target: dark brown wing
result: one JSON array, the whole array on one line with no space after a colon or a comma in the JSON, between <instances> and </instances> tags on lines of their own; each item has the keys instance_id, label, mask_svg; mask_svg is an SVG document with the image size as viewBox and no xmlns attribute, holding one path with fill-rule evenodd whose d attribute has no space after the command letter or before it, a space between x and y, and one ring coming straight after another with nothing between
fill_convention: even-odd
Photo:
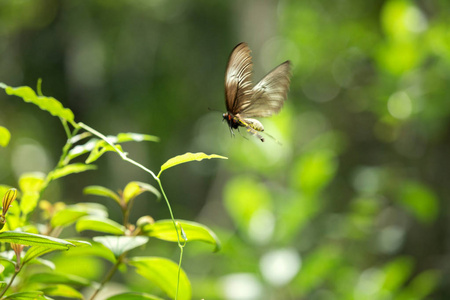
<instances>
[{"instance_id":1,"label":"dark brown wing","mask_svg":"<svg viewBox=\"0 0 450 300\"><path fill-rule=\"evenodd\" d=\"M289 89L291 72L290 61L286 61L271 71L252 88L251 97L245 99L239 103L240 105L236 110L244 117L267 117L279 112L287 97L287 93Z\"/></svg>"},{"instance_id":2,"label":"dark brown wing","mask_svg":"<svg viewBox=\"0 0 450 300\"><path fill-rule=\"evenodd\" d=\"M226 105L227 111L235 115L239 113L239 107L241 107L241 103L250 100L253 86L251 81L252 75L252 68L251 51L246 43L239 43L233 50L230 56L227 67L225 77L225 89Z\"/></svg>"}]
</instances>

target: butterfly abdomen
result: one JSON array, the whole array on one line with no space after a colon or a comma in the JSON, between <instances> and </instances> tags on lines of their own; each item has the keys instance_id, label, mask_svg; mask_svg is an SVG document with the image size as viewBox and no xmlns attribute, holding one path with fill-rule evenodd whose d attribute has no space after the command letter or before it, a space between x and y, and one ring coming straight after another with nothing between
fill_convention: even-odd
<instances>
[{"instance_id":1,"label":"butterfly abdomen","mask_svg":"<svg viewBox=\"0 0 450 300\"><path fill-rule=\"evenodd\" d=\"M248 119L244 119L245 123L250 127L257 131L264 131L264 127L263 126L258 120L254 119L246 118Z\"/></svg>"}]
</instances>

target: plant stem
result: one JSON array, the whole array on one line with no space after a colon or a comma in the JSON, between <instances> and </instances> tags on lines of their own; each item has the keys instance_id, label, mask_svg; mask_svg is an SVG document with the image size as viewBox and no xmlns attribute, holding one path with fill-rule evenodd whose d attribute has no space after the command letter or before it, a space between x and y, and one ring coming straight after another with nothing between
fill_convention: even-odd
<instances>
[{"instance_id":1,"label":"plant stem","mask_svg":"<svg viewBox=\"0 0 450 300\"><path fill-rule=\"evenodd\" d=\"M106 283L109 282L112 277L118 268L118 267L122 261L122 258L125 253L118 257L118 258L115 264L110 269L98 288L95 291L92 295L90 299L91 300L93 300L97 295L103 288Z\"/></svg>"},{"instance_id":2,"label":"plant stem","mask_svg":"<svg viewBox=\"0 0 450 300\"><path fill-rule=\"evenodd\" d=\"M145 167L137 162L127 157L127 154L123 152L107 139L107 137L102 134L84 123L80 122L76 124L82 128L105 141L107 143L120 155L122 159L140 168L148 173L152 175L152 176L158 183L170 213L172 221L176 231L178 245L180 249L180 259L178 267L178 274L177 287L176 291L175 300L177 299L179 286L179 281L181 270L181 264L183 253L183 245L181 244L180 237L176 222L172 211L171 206L162 186L161 179L160 181L159 177L161 170L157 176L149 169ZM92 300L98 291L90 298ZM104 285L102 283L101 287Z\"/></svg>"},{"instance_id":3,"label":"plant stem","mask_svg":"<svg viewBox=\"0 0 450 300\"><path fill-rule=\"evenodd\" d=\"M17 271L16 269L8 284L3 290L0 294L0 297L4 297L3 296L10 287L18 274L20 272L21 268L20 267Z\"/></svg>"},{"instance_id":4,"label":"plant stem","mask_svg":"<svg viewBox=\"0 0 450 300\"><path fill-rule=\"evenodd\" d=\"M88 126L83 123L79 122L77 125L89 132L99 137L107 143L112 147L113 147L116 152L120 155L122 159L133 164L138 167L151 174L154 179L157 180L157 178L155 174L149 169L140 164L133 160L128 158L126 153L125 153L120 150L112 143L108 140L106 136L105 136L99 132Z\"/></svg>"}]
</instances>

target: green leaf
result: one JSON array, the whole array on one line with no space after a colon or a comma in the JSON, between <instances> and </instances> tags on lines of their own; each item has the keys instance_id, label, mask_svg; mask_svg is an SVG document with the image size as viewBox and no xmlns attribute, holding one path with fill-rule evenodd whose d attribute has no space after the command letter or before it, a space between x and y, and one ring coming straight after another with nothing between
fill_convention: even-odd
<instances>
[{"instance_id":1,"label":"green leaf","mask_svg":"<svg viewBox=\"0 0 450 300\"><path fill-rule=\"evenodd\" d=\"M90 170L94 170L98 168L94 165L88 165L81 163L76 163L74 164L70 164L63 167L50 172L49 177L53 180L66 176L71 174L84 172Z\"/></svg>"},{"instance_id":2,"label":"green leaf","mask_svg":"<svg viewBox=\"0 0 450 300\"><path fill-rule=\"evenodd\" d=\"M67 156L66 161L69 161L73 159L86 153L88 153L92 151L95 147L99 141L100 140L96 138L92 138L84 144L82 145L78 145L74 147L68 152Z\"/></svg>"},{"instance_id":3,"label":"green leaf","mask_svg":"<svg viewBox=\"0 0 450 300\"><path fill-rule=\"evenodd\" d=\"M87 216L79 219L76 225L76 230L79 232L86 230L90 230L117 235L123 235L125 232L125 227L118 223L112 220L106 218L102 219L97 217Z\"/></svg>"},{"instance_id":4,"label":"green leaf","mask_svg":"<svg viewBox=\"0 0 450 300\"><path fill-rule=\"evenodd\" d=\"M107 298L106 300L165 300L163 299L153 295L143 293L133 292L129 292L120 294Z\"/></svg>"},{"instance_id":5,"label":"green leaf","mask_svg":"<svg viewBox=\"0 0 450 300\"><path fill-rule=\"evenodd\" d=\"M96 186L92 185L94 186L89 186L83 189L83 193L85 194L96 195L110 198L114 200L118 203L120 204L121 202L119 195L118 195L111 190L107 188L100 186Z\"/></svg>"},{"instance_id":6,"label":"green leaf","mask_svg":"<svg viewBox=\"0 0 450 300\"><path fill-rule=\"evenodd\" d=\"M123 197L125 202L127 203L131 200L143 193L147 191L152 193L157 196L157 200L161 198L161 195L159 191L154 187L148 184L142 182L134 181L127 184L123 192Z\"/></svg>"},{"instance_id":7,"label":"green leaf","mask_svg":"<svg viewBox=\"0 0 450 300\"><path fill-rule=\"evenodd\" d=\"M0 126L0 146L5 147L9 144L10 139L11 135L7 128Z\"/></svg>"},{"instance_id":8,"label":"green leaf","mask_svg":"<svg viewBox=\"0 0 450 300\"><path fill-rule=\"evenodd\" d=\"M61 210L56 213L52 218L51 223L53 227L62 226L67 226L73 223L79 219L84 216L89 215L95 216L101 218L107 217L106 209L103 205L96 203L79 203L77 204L68 206Z\"/></svg>"},{"instance_id":9,"label":"green leaf","mask_svg":"<svg viewBox=\"0 0 450 300\"><path fill-rule=\"evenodd\" d=\"M82 217L88 215L88 211L74 207L68 207L59 211L52 217L51 222L52 227L64 226L68 226L76 221Z\"/></svg>"},{"instance_id":10,"label":"green leaf","mask_svg":"<svg viewBox=\"0 0 450 300\"><path fill-rule=\"evenodd\" d=\"M169 297L174 298L176 293L178 274L178 265L168 259L159 257L137 257L130 259L129 264L137 268L137 273L155 284L165 292ZM179 300L191 300L191 285L185 272L181 269L180 275L178 297Z\"/></svg>"},{"instance_id":11,"label":"green leaf","mask_svg":"<svg viewBox=\"0 0 450 300\"><path fill-rule=\"evenodd\" d=\"M95 161L101 157L104 153L109 152L116 152L116 150L109 144L103 140L99 140L96 144L94 148L84 163L89 164ZM119 145L115 145L115 146L118 150L123 151L121 146Z\"/></svg>"},{"instance_id":12,"label":"green leaf","mask_svg":"<svg viewBox=\"0 0 450 300\"><path fill-rule=\"evenodd\" d=\"M111 250L106 247L103 244L93 241L91 247L81 247L71 248L70 251L64 252L62 253L64 257L65 260L69 260L72 258L70 257L80 256L84 258L87 257L91 256L100 257L105 259L115 264L116 260L116 259L114 255Z\"/></svg>"},{"instance_id":13,"label":"green leaf","mask_svg":"<svg viewBox=\"0 0 450 300\"><path fill-rule=\"evenodd\" d=\"M120 133L115 137L111 137L117 139L112 141L115 143L120 143L132 141L139 142L145 141L158 142L160 141L159 137L154 136L145 134L131 133Z\"/></svg>"},{"instance_id":14,"label":"green leaf","mask_svg":"<svg viewBox=\"0 0 450 300\"><path fill-rule=\"evenodd\" d=\"M50 252L58 250L59 249L54 249L46 247L38 246L32 246L26 253L23 259L23 263L25 264L38 257Z\"/></svg>"},{"instance_id":15,"label":"green leaf","mask_svg":"<svg viewBox=\"0 0 450 300\"><path fill-rule=\"evenodd\" d=\"M11 294L1 299L8 300L31 300L48 299L52 299L47 297L46 297L42 291L33 291L29 292L20 292Z\"/></svg>"},{"instance_id":16,"label":"green leaf","mask_svg":"<svg viewBox=\"0 0 450 300\"><path fill-rule=\"evenodd\" d=\"M40 191L42 190L45 180L45 174L38 172L32 173L26 173L22 175L19 179L19 187L22 193L21 199L19 205L21 211L26 215L33 211L36 207L40 195Z\"/></svg>"},{"instance_id":17,"label":"green leaf","mask_svg":"<svg viewBox=\"0 0 450 300\"><path fill-rule=\"evenodd\" d=\"M53 261L47 260L39 257L29 262L29 264L36 264L44 266L52 270L55 270L55 263L54 265Z\"/></svg>"},{"instance_id":18,"label":"green leaf","mask_svg":"<svg viewBox=\"0 0 450 300\"><path fill-rule=\"evenodd\" d=\"M41 235L29 233L12 231L5 231L0 233L0 242L14 243L29 246L40 246L55 249L67 250L70 246L74 246L73 244L64 240L48 236Z\"/></svg>"},{"instance_id":19,"label":"green leaf","mask_svg":"<svg viewBox=\"0 0 450 300\"><path fill-rule=\"evenodd\" d=\"M220 250L221 246L219 240L212 230L206 226L196 222L181 220L176 220L179 234L181 234L180 226L182 227L185 234L187 238L187 242L194 241L200 241L204 242L209 243L215 246L214 249L215 252ZM172 220L160 220L152 224L145 225L143 229L146 235L160 239L173 242L177 242L177 235Z\"/></svg>"},{"instance_id":20,"label":"green leaf","mask_svg":"<svg viewBox=\"0 0 450 300\"><path fill-rule=\"evenodd\" d=\"M74 116L73 112L69 109L63 107L59 101L52 97L37 96L35 92L31 88L26 86L14 88L1 83L0 88L4 88L6 93L9 95L14 95L22 98L25 102L29 102L35 104L41 109L48 112L52 115L63 119L70 123L75 127Z\"/></svg>"},{"instance_id":21,"label":"green leaf","mask_svg":"<svg viewBox=\"0 0 450 300\"><path fill-rule=\"evenodd\" d=\"M433 191L429 188L421 183L417 182L409 181L402 185L400 189L400 193L399 198L404 207L410 211L421 222L430 224L435 219L439 212L439 203L437 197Z\"/></svg>"},{"instance_id":22,"label":"green leaf","mask_svg":"<svg viewBox=\"0 0 450 300\"><path fill-rule=\"evenodd\" d=\"M94 237L93 240L102 244L113 252L116 257L118 257L123 253L147 243L149 237L139 236L134 237L124 236L117 237L113 236L102 236L100 237Z\"/></svg>"},{"instance_id":23,"label":"green leaf","mask_svg":"<svg viewBox=\"0 0 450 300\"><path fill-rule=\"evenodd\" d=\"M28 282L33 283L57 284L62 284L82 286L88 286L91 284L90 281L82 277L70 274L61 273L55 272L43 272L37 273L31 275L27 280Z\"/></svg>"},{"instance_id":24,"label":"green leaf","mask_svg":"<svg viewBox=\"0 0 450 300\"><path fill-rule=\"evenodd\" d=\"M59 284L54 286L43 288L42 291L46 294L52 296L63 297L70 298L83 299L83 295L75 289L69 286L63 284Z\"/></svg>"},{"instance_id":25,"label":"green leaf","mask_svg":"<svg viewBox=\"0 0 450 300\"><path fill-rule=\"evenodd\" d=\"M167 169L180 164L193 161L200 161L204 159L218 158L223 159L229 159L226 157L214 154L210 155L201 152L195 153L191 153L189 152L182 155L177 156L170 159L165 163L161 166L161 169L158 175L158 178L162 172Z\"/></svg>"},{"instance_id":26,"label":"green leaf","mask_svg":"<svg viewBox=\"0 0 450 300\"><path fill-rule=\"evenodd\" d=\"M31 173L26 173L20 176L19 181L19 186L20 190L24 193L38 192L39 193L42 189L45 179L45 174L40 172L33 172Z\"/></svg>"}]
</instances>

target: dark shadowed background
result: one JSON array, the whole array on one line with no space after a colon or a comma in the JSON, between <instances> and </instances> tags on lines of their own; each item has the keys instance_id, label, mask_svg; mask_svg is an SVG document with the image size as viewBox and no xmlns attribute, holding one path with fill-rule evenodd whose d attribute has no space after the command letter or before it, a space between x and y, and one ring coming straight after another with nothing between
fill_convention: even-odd
<instances>
[{"instance_id":1,"label":"dark shadowed background","mask_svg":"<svg viewBox=\"0 0 450 300\"><path fill-rule=\"evenodd\" d=\"M43 80L42 93L56 98L75 112L75 118L106 134L125 132L147 133L161 137L160 143L130 143L123 146L130 156L156 172L167 159L186 152L214 153L229 157L226 161L206 161L187 164L166 171L161 178L177 218L198 221L212 228L222 241L223 251L213 254L207 244L187 244L183 265L193 285L193 299L449 299L450 241L449 197L450 109L448 93L450 78L450 1L364 1L350 0L332 1L258 0L246 1L118 0L112 1L0 0L0 81L12 86L36 86L39 77ZM232 138L220 112L225 110L223 85L226 62L233 47L244 40L252 50L256 80L287 59L293 62L293 74L289 96L281 113L269 119L261 119L266 131L282 142L281 146L268 137L264 143L244 133ZM0 92L0 123L13 133L10 147L0 149L0 183L16 186L20 173L34 171L48 172L57 162L66 137L59 121L36 107ZM152 178L109 152L98 162L99 170L63 178L48 189L44 198L53 202L107 201L82 194L82 189L90 184L103 185L113 190L122 189L128 181L137 180L155 184ZM131 219L147 214L159 219L170 217L165 204L146 194L138 200ZM175 244L156 242L144 251L177 260L178 251ZM124 275L116 279L132 289L153 290ZM112 206L110 216L119 218L119 211Z\"/></svg>"}]
</instances>

